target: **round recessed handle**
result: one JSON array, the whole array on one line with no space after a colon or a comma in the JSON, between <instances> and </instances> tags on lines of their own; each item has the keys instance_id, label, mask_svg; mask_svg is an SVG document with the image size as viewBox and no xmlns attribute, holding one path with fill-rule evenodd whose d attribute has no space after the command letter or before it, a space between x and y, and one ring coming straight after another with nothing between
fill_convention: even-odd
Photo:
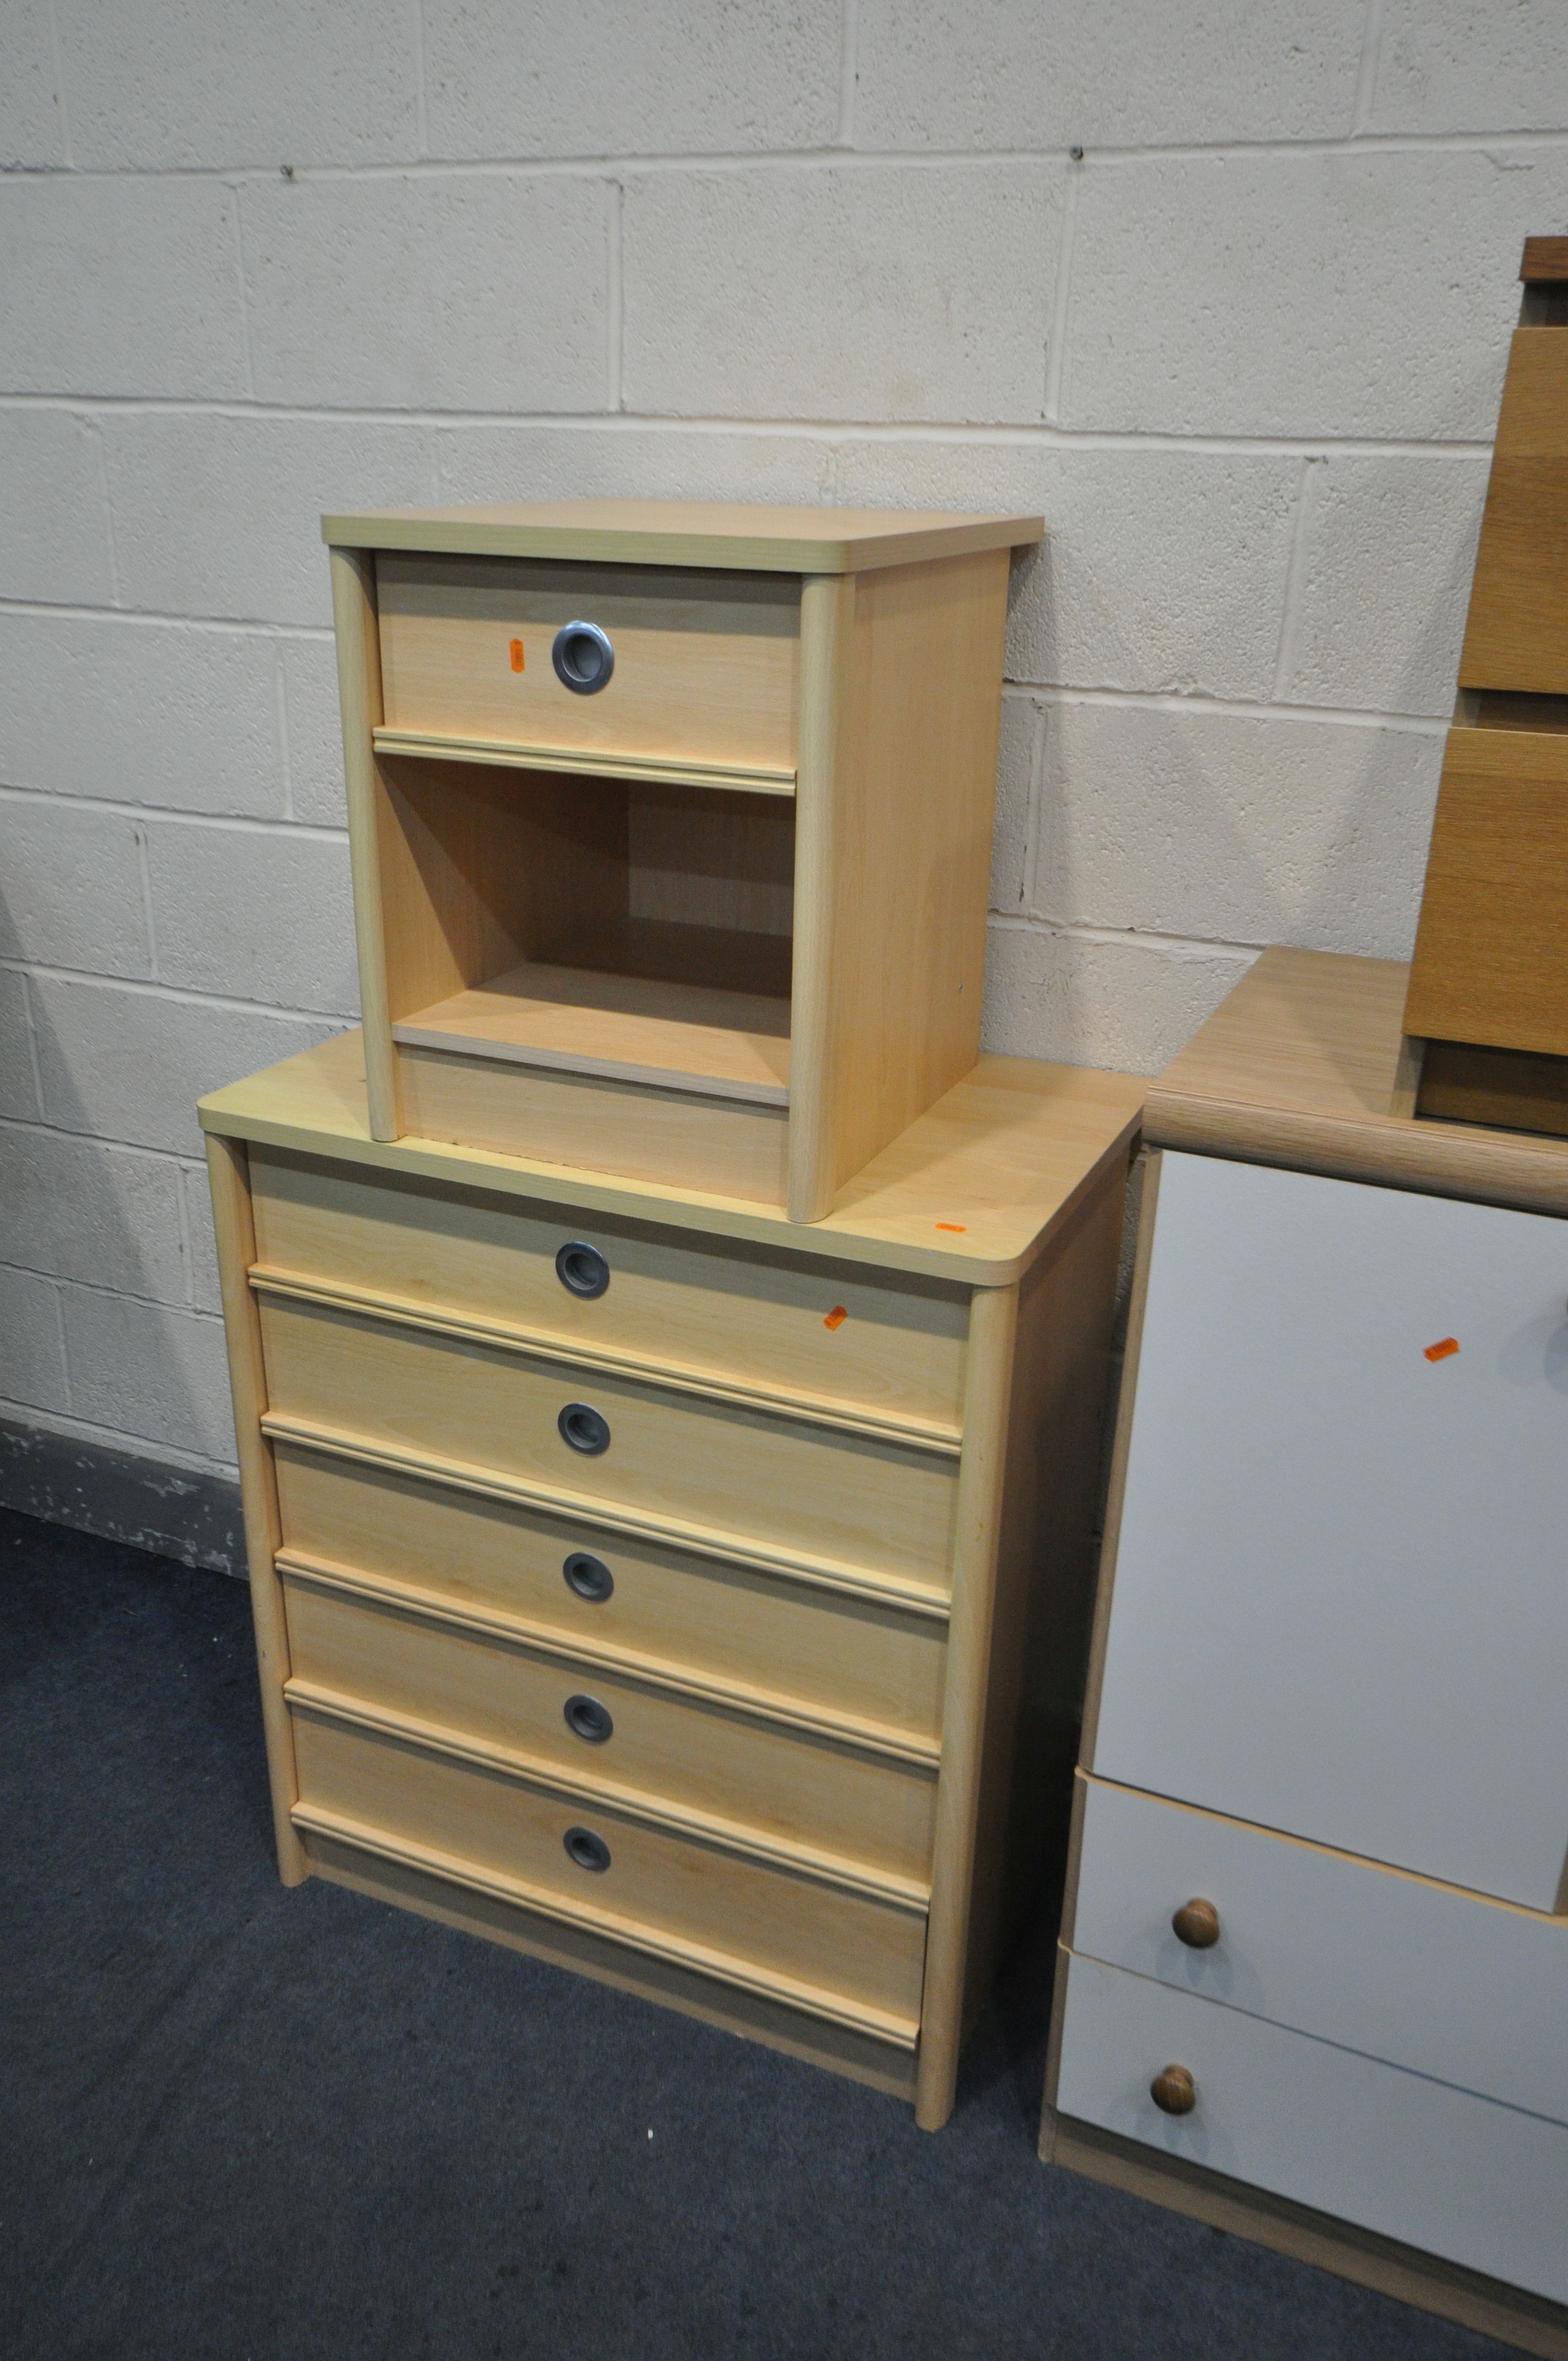
<instances>
[{"instance_id":1,"label":"round recessed handle","mask_svg":"<svg viewBox=\"0 0 1568 2361\"><path fill-rule=\"evenodd\" d=\"M567 689L578 695L595 695L607 686L614 670L614 649L607 633L599 626L585 620L572 620L557 631L553 646L553 664L557 676Z\"/></svg>"},{"instance_id":2,"label":"round recessed handle","mask_svg":"<svg viewBox=\"0 0 1568 2361\"><path fill-rule=\"evenodd\" d=\"M562 1438L574 1451L586 1455L598 1455L608 1449L610 1440L610 1431L607 1421L598 1411L585 1403L574 1402L565 1406L558 1415L557 1425Z\"/></svg>"},{"instance_id":3,"label":"round recessed handle","mask_svg":"<svg viewBox=\"0 0 1568 2361\"><path fill-rule=\"evenodd\" d=\"M569 1858L577 1867L595 1873L601 1873L609 1870L611 1859L609 1849L602 1838L586 1827L575 1826L566 1831L563 1839L564 1849Z\"/></svg>"},{"instance_id":4,"label":"round recessed handle","mask_svg":"<svg viewBox=\"0 0 1568 2361\"><path fill-rule=\"evenodd\" d=\"M573 1552L563 1561L563 1576L568 1587L580 1598L591 1603L602 1603L611 1596L615 1587L611 1571L602 1559L587 1552Z\"/></svg>"},{"instance_id":5,"label":"round recessed handle","mask_svg":"<svg viewBox=\"0 0 1568 2361\"><path fill-rule=\"evenodd\" d=\"M1189 1948L1201 1950L1213 1947L1219 1940L1221 1931L1219 1915L1214 1905L1204 1897L1193 1897L1175 1911L1171 1922L1173 1930L1180 1941Z\"/></svg>"},{"instance_id":6,"label":"round recessed handle","mask_svg":"<svg viewBox=\"0 0 1568 2361\"><path fill-rule=\"evenodd\" d=\"M597 1247L581 1241L573 1241L563 1245L555 1255L555 1269L559 1280L569 1292L586 1300L597 1299L605 1293L609 1284L609 1268L604 1256Z\"/></svg>"},{"instance_id":7,"label":"round recessed handle","mask_svg":"<svg viewBox=\"0 0 1568 2361\"><path fill-rule=\"evenodd\" d=\"M1150 2094L1155 2103L1164 2114L1180 2117L1192 2112L1198 2103L1194 2080L1189 2070L1179 2064L1169 2064L1155 2078L1150 2086Z\"/></svg>"},{"instance_id":8,"label":"round recessed handle","mask_svg":"<svg viewBox=\"0 0 1568 2361\"><path fill-rule=\"evenodd\" d=\"M613 1733L613 1719L608 1708L598 1699L586 1694L575 1694L566 1700L564 1708L564 1718L568 1728L576 1737L590 1744L604 1744Z\"/></svg>"}]
</instances>

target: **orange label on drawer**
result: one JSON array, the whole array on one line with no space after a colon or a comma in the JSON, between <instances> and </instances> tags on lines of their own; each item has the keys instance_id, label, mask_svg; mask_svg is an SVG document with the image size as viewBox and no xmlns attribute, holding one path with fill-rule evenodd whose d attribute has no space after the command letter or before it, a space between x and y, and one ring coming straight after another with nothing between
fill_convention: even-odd
<instances>
[{"instance_id":1,"label":"orange label on drawer","mask_svg":"<svg viewBox=\"0 0 1568 2361\"><path fill-rule=\"evenodd\" d=\"M524 644L521 639L515 638L510 642L510 668L514 674L521 674L525 668L525 658Z\"/></svg>"}]
</instances>

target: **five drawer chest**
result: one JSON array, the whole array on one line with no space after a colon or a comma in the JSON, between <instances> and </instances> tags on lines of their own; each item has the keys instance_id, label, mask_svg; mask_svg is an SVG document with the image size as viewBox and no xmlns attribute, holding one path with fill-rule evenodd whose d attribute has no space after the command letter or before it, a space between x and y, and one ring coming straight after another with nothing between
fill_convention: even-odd
<instances>
[{"instance_id":1,"label":"five drawer chest","mask_svg":"<svg viewBox=\"0 0 1568 2361\"><path fill-rule=\"evenodd\" d=\"M579 505L331 519L365 1027L204 1100L279 1855L286 1883L316 1873L683 2008L904 2095L932 2128L951 2110L959 2047L1071 1751L1086 1639L1099 1429L1124 1191L1144 1092L1137 1079L979 1055L978 1027L1008 551L1036 521Z\"/></svg>"}]
</instances>

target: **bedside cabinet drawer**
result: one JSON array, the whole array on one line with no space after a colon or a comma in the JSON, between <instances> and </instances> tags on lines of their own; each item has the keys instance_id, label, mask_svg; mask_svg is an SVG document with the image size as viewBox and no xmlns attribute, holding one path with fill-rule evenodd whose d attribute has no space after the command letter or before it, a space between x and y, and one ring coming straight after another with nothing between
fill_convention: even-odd
<instances>
[{"instance_id":1,"label":"bedside cabinet drawer","mask_svg":"<svg viewBox=\"0 0 1568 2361\"><path fill-rule=\"evenodd\" d=\"M969 1309L968 1290L915 1278L892 1279L819 1258L748 1248L476 1191L464 1192L258 1148L250 1155L258 1263L269 1273L349 1289L444 1315L507 1325L574 1351L672 1367L782 1398L850 1406L876 1418L957 1435L961 1412Z\"/></svg>"},{"instance_id":2,"label":"bedside cabinet drawer","mask_svg":"<svg viewBox=\"0 0 1568 2361\"><path fill-rule=\"evenodd\" d=\"M785 1998L792 1982L842 1999L845 2017L887 2037L913 2042L919 2009L925 1937L924 1913L888 1905L680 1837L618 1810L569 1799L513 1778L482 1771L424 1747L388 1740L296 1708L293 1714L302 1827L351 1839L353 1830L397 1856L446 1863L518 1888L580 1923L665 1938L684 1948L692 1964L771 1988Z\"/></svg>"},{"instance_id":3,"label":"bedside cabinet drawer","mask_svg":"<svg viewBox=\"0 0 1568 2361\"><path fill-rule=\"evenodd\" d=\"M1070 1946L1078 1952L1508 2104L1568 2123L1568 1918L1544 1916L1091 1779L1084 1784L1080 1863ZM1182 1912L1188 1934L1211 1941L1183 1942L1172 1923Z\"/></svg>"},{"instance_id":4,"label":"bedside cabinet drawer","mask_svg":"<svg viewBox=\"0 0 1568 2361\"><path fill-rule=\"evenodd\" d=\"M938 1595L950 1582L958 1462L799 1421L775 1417L557 1363L262 1293L260 1317L270 1401L268 1432L326 1431L458 1469L487 1470L566 1501L727 1534L778 1552L879 1571Z\"/></svg>"},{"instance_id":5,"label":"bedside cabinet drawer","mask_svg":"<svg viewBox=\"0 0 1568 2361\"><path fill-rule=\"evenodd\" d=\"M940 1729L947 1627L942 1617L905 1612L867 1598L663 1547L648 1538L494 1499L279 1442L275 1460L285 1555L415 1593L419 1603L525 1625L586 1648L625 1651L683 1668L699 1679L744 1685L826 1717L839 1717L935 1752Z\"/></svg>"},{"instance_id":6,"label":"bedside cabinet drawer","mask_svg":"<svg viewBox=\"0 0 1568 2361\"><path fill-rule=\"evenodd\" d=\"M548 561L383 553L376 566L386 738L430 738L609 758L649 772L760 771L790 792L795 785L800 580L786 575L682 571Z\"/></svg>"},{"instance_id":7,"label":"bedside cabinet drawer","mask_svg":"<svg viewBox=\"0 0 1568 2361\"><path fill-rule=\"evenodd\" d=\"M510 1642L351 1597L285 1573L292 1704L308 1689L529 1758L587 1785L631 1791L651 1801L744 1827L763 1841L803 1847L904 1883L921 1904L927 1895L936 1781L934 1765L924 1769L790 1729L520 1641Z\"/></svg>"},{"instance_id":8,"label":"bedside cabinet drawer","mask_svg":"<svg viewBox=\"0 0 1568 2361\"><path fill-rule=\"evenodd\" d=\"M1054 2104L1064 2114L1561 2302L1568 2297L1568 2129L1519 2111L1075 1954L1059 1963L1068 1979ZM1186 2114L1164 2114L1151 2096L1151 2084L1176 2067L1190 2080L1192 2104Z\"/></svg>"}]
</instances>

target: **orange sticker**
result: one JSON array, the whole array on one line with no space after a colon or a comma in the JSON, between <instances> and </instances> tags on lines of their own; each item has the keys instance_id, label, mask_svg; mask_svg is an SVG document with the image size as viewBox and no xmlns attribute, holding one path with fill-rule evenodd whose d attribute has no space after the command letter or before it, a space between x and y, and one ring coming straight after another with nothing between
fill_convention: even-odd
<instances>
[{"instance_id":1,"label":"orange sticker","mask_svg":"<svg viewBox=\"0 0 1568 2361\"><path fill-rule=\"evenodd\" d=\"M1457 1339L1451 1336L1441 1340L1424 1349L1424 1356L1430 1362L1436 1363L1460 1352L1460 1346Z\"/></svg>"},{"instance_id":2,"label":"orange sticker","mask_svg":"<svg viewBox=\"0 0 1568 2361\"><path fill-rule=\"evenodd\" d=\"M945 1222L938 1222L934 1225L939 1230L959 1234L966 1234L967 1225Z\"/></svg>"},{"instance_id":3,"label":"orange sticker","mask_svg":"<svg viewBox=\"0 0 1568 2361\"><path fill-rule=\"evenodd\" d=\"M834 1307L825 1318L823 1324L830 1331L835 1331L845 1323L849 1315L845 1307L839 1305Z\"/></svg>"},{"instance_id":4,"label":"orange sticker","mask_svg":"<svg viewBox=\"0 0 1568 2361\"><path fill-rule=\"evenodd\" d=\"M510 668L516 674L521 674L525 668L524 645L521 639L513 638L510 643Z\"/></svg>"}]
</instances>

